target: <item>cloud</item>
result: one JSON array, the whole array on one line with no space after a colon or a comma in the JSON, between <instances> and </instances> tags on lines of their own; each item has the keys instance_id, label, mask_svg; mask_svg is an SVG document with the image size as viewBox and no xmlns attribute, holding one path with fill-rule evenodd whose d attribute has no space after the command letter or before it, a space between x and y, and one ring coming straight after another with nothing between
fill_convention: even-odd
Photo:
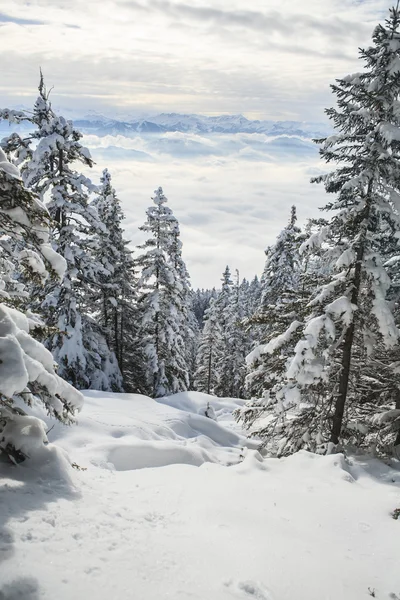
<instances>
[{"instance_id":1,"label":"cloud","mask_svg":"<svg viewBox=\"0 0 400 600\"><path fill-rule=\"evenodd\" d=\"M18 17L14 17L10 15L0 12L0 23L9 23L19 25L42 25L46 24L46 21L41 20L37 19L29 19Z\"/></svg>"},{"instance_id":2,"label":"cloud","mask_svg":"<svg viewBox=\"0 0 400 600\"><path fill-rule=\"evenodd\" d=\"M55 86L52 93L54 102L61 106L112 111L165 111L219 113L240 112L254 116L311 119L329 103L329 85L335 77L358 69L357 48L369 43L372 28L382 16L383 0L358 3L347 0L250 0L245 3L241 0L198 0L192 3L163 0L104 1L100 3L71 0L66 4L64 0L32 0L28 3L10 0L2 23L3 69L0 87L2 97L9 105L25 103L29 96L34 97L39 66L43 66L46 79Z\"/></svg>"},{"instance_id":3,"label":"cloud","mask_svg":"<svg viewBox=\"0 0 400 600\"><path fill-rule=\"evenodd\" d=\"M270 143L279 139L258 134L246 134L197 136L193 134L179 133L175 138L182 146L169 146L167 152L161 138L170 138L172 134L126 138L119 136L85 136L83 142L88 145L97 164L90 174L96 182L106 165L112 174L113 181L127 216L125 223L127 237L135 244L143 243L143 235L138 229L145 219L145 210L150 205L153 192L160 184L169 199L169 204L180 221L185 259L188 264L194 286L218 286L221 274L226 264L239 269L243 277L251 278L262 271L265 259L264 248L273 242L276 236L287 221L291 205L297 204L300 221L318 214L318 207L326 202L324 190L319 186L309 184L310 175L321 167L316 146L309 141L305 146L289 145L283 155ZM185 143L199 137L214 154L204 156L201 152L184 154ZM130 153L134 149L145 153L152 159L142 161ZM112 151L117 145L121 152L117 157ZM252 152L257 153L257 163L253 159ZM264 153L257 149L265 145Z\"/></svg>"},{"instance_id":4,"label":"cloud","mask_svg":"<svg viewBox=\"0 0 400 600\"><path fill-rule=\"evenodd\" d=\"M181 3L175 3L164 0L152 0L151 7L175 18L186 18L224 26L260 31L264 34L273 33L278 33L288 38L294 34L309 34L313 35L317 32L327 37L343 38L348 36L348 21L340 18L329 16L328 18L316 17L311 14L292 13L290 19L285 15L277 10L263 12L247 10L222 10L207 6L197 6ZM366 24L358 22L352 22L353 32L361 34L366 33Z\"/></svg>"}]
</instances>

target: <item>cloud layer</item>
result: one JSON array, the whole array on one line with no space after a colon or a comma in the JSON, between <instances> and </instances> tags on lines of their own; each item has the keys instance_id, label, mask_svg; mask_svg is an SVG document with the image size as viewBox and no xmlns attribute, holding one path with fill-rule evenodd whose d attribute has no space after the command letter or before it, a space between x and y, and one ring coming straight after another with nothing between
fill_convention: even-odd
<instances>
[{"instance_id":1,"label":"cloud layer","mask_svg":"<svg viewBox=\"0 0 400 600\"><path fill-rule=\"evenodd\" d=\"M174 110L178 112L227 113L237 112L269 118L296 118L310 120L330 102L329 82L335 77L357 68L357 46L368 44L373 26L384 16L388 6L386 0L252 0L194 0L190 2L162 0L105 0L101 3L79 0L31 0L27 2L12 0L0 14L2 57L2 79L0 86L3 101L10 105L20 104L34 98L39 66L43 68L49 85L54 85L53 99L60 105L74 108L140 112Z\"/></svg>"},{"instance_id":2,"label":"cloud layer","mask_svg":"<svg viewBox=\"0 0 400 600\"><path fill-rule=\"evenodd\" d=\"M125 227L128 236L135 245L143 240L138 228L144 221L146 208L150 205L153 191L161 184L169 200L170 206L180 221L185 258L188 264L194 286L207 287L218 286L224 266L228 263L232 269L238 268L243 277L251 278L256 274L261 275L264 263L264 250L274 239L289 218L291 204L296 204L301 222L318 213L318 208L327 201L322 187L309 184L309 178L321 169L317 148L309 141L288 137L274 138L259 134L243 134L199 136L195 134L178 132L154 136L140 136L133 138L88 135L83 138L97 163L90 176L98 178L104 165L110 169L127 217Z\"/></svg>"}]
</instances>

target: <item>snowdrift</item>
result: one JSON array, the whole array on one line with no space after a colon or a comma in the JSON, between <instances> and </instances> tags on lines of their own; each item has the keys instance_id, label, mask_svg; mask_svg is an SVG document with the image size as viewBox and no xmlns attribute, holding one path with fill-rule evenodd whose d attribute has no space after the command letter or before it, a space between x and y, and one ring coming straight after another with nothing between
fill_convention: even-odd
<instances>
[{"instance_id":1,"label":"snowdrift","mask_svg":"<svg viewBox=\"0 0 400 600\"><path fill-rule=\"evenodd\" d=\"M231 414L233 410L244 401L238 400L221 400L195 392L188 392L156 401L149 397L133 394L116 394L90 391L86 393L85 407L79 419L79 426L67 429L59 425L49 434L49 438L74 456L77 463L84 467L95 466L111 470L123 471L166 466L173 464L184 464L199 466L206 462L213 462L228 466L239 462L243 447L257 448L257 442L247 440L238 428L227 429L217 422L203 415L208 403L212 404L216 413L223 417Z\"/></svg>"}]
</instances>

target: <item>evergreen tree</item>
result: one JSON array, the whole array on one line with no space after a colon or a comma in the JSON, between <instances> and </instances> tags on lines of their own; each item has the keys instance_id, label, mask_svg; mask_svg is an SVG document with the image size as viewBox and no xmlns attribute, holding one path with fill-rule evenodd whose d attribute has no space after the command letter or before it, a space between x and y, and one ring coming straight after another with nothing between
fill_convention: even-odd
<instances>
[{"instance_id":1,"label":"evergreen tree","mask_svg":"<svg viewBox=\"0 0 400 600\"><path fill-rule=\"evenodd\" d=\"M262 289L261 284L257 275L256 275L250 283L248 287L248 292L246 295L246 313L248 317L253 315L256 311L259 306L261 298Z\"/></svg>"},{"instance_id":2,"label":"evergreen tree","mask_svg":"<svg viewBox=\"0 0 400 600\"><path fill-rule=\"evenodd\" d=\"M244 295L247 290L246 282L240 282L238 269L236 275L228 308L227 331L227 338L229 341L229 355L228 362L230 373L230 388L227 395L231 397L240 398L245 398L246 359L246 355L250 349L248 335L246 334L244 322L245 318L245 310Z\"/></svg>"},{"instance_id":3,"label":"evergreen tree","mask_svg":"<svg viewBox=\"0 0 400 600\"><path fill-rule=\"evenodd\" d=\"M290 352L290 346L283 351L282 343L271 353L269 343L275 338L284 334L293 320L299 326L299 313L302 304L301 283L301 263L299 249L303 239L300 228L296 225L297 218L295 206L292 206L289 223L278 235L276 243L267 250L267 258L263 274L260 303L250 320L250 325L254 327L259 338L259 342L247 358L248 370L246 381L247 390L250 395L259 398L269 406L270 391L276 384L284 371L287 358L286 352ZM252 420L256 413L248 410L247 414Z\"/></svg>"},{"instance_id":4,"label":"evergreen tree","mask_svg":"<svg viewBox=\"0 0 400 600\"><path fill-rule=\"evenodd\" d=\"M218 366L221 360L221 349L222 333L215 308L215 299L211 297L209 305L204 314L204 325L200 339L197 356L197 368L194 380L195 390L209 394L215 394L218 386Z\"/></svg>"},{"instance_id":5,"label":"evergreen tree","mask_svg":"<svg viewBox=\"0 0 400 600\"><path fill-rule=\"evenodd\" d=\"M233 284L230 271L227 265L222 277L222 287L216 298L211 297L208 308L205 312L203 332L200 339L195 380L196 389L200 391L208 391L221 397L244 397L244 384L246 367L245 358L249 349L248 338L244 325L246 310L245 294L248 289L248 283L244 281L240 283L238 270Z\"/></svg>"},{"instance_id":6,"label":"evergreen tree","mask_svg":"<svg viewBox=\"0 0 400 600\"><path fill-rule=\"evenodd\" d=\"M212 290L206 289L197 289L192 298L192 306L195 317L196 317L199 329L202 330L204 325L205 317L205 313L209 306L212 298L216 299L217 293L214 287Z\"/></svg>"},{"instance_id":7,"label":"evergreen tree","mask_svg":"<svg viewBox=\"0 0 400 600\"><path fill-rule=\"evenodd\" d=\"M218 352L220 358L216 367L217 371L216 375L217 379L215 390L215 394L220 397L229 397L231 393L232 375L231 352L231 324L229 307L231 306L233 284L229 267L227 265L221 279L222 285L221 289L215 301L214 308L216 316L221 332L221 337Z\"/></svg>"},{"instance_id":8,"label":"evergreen tree","mask_svg":"<svg viewBox=\"0 0 400 600\"><path fill-rule=\"evenodd\" d=\"M177 319L180 321L180 330L185 346L185 356L189 380L189 389L193 389L193 383L196 366L196 358L199 334L199 326L193 310L193 293L190 282L190 277L185 263L182 256L182 243L180 239L180 230L178 221L176 219L171 223L172 233L172 242L170 254L170 259L176 272L177 278L177 290L180 297L181 309Z\"/></svg>"},{"instance_id":9,"label":"evergreen tree","mask_svg":"<svg viewBox=\"0 0 400 600\"><path fill-rule=\"evenodd\" d=\"M90 388L102 381L102 389L111 389L115 387L112 382L121 381L117 365L112 369L113 360L102 333L92 319L84 314L84 300L90 297L92 287L98 286L100 277L111 274L95 259L93 248L96 237L104 229L90 200L90 194L97 189L88 179L73 168L76 163L92 166L90 154L80 143L81 133L74 128L72 123L56 115L51 107L41 74L38 97L32 115L28 116L23 113L14 113L8 116L18 122L28 120L37 128L29 137L23 140L18 136L12 136L3 142L3 147L14 154L16 162L20 165L25 185L39 194L42 200L49 200L47 205L53 223L52 240L54 249L67 259L67 267L62 283L51 282L42 289L36 289L36 309L39 299L44 300L40 309L45 311L47 325L53 326L53 333L46 343L59 365L59 374L78 388ZM102 369L102 364L110 369L105 378ZM35 147L30 146L32 141L36 143Z\"/></svg>"},{"instance_id":10,"label":"evergreen tree","mask_svg":"<svg viewBox=\"0 0 400 600\"><path fill-rule=\"evenodd\" d=\"M100 306L98 313L98 321L103 328L108 346L114 353L121 373L125 372L129 388L129 380L132 376L130 364L135 361L127 360L126 352L133 359L130 343L135 312L134 302L136 295L134 265L132 254L128 247L128 243L124 238L122 224L124 217L120 202L112 185L110 172L106 168L102 174L98 197L93 202L104 229L100 229L96 237L96 248L94 252L95 258L103 267L99 280L99 285L93 289L94 294L91 300L94 306ZM114 381L112 386L115 390L121 387L119 381Z\"/></svg>"},{"instance_id":11,"label":"evergreen tree","mask_svg":"<svg viewBox=\"0 0 400 600\"><path fill-rule=\"evenodd\" d=\"M0 291L3 302L0 306L0 451L5 452L13 461L19 461L30 455L47 440L43 421L26 415L15 406L20 400L30 407L35 398L42 402L50 415L68 424L74 420L74 414L82 404L83 396L56 374L53 358L43 345L32 336L44 325L36 316L24 314L15 308L25 292L23 284L13 282L24 271L25 281L32 279L43 282L51 276L62 276L65 268L65 261L53 251L49 243L49 216L37 197L26 189L20 177L18 169L8 161L0 148ZM17 250L23 241L23 251Z\"/></svg>"},{"instance_id":12,"label":"evergreen tree","mask_svg":"<svg viewBox=\"0 0 400 600\"><path fill-rule=\"evenodd\" d=\"M362 72L339 80L331 87L337 98L337 107L326 110L337 131L334 136L321 140L321 155L325 160L339 165L335 171L314 180L325 184L326 192L336 194L336 199L325 207L334 212L327 225L309 239L307 247L323 246L328 238L331 246L324 256L330 263L333 273L328 283L321 288L310 304L311 311L306 321L302 336L287 367L286 375L274 392L281 414L281 443L277 453L286 454L303 447L322 452L331 452L351 439L354 429L364 436L368 436L368 417L361 418L364 408L362 392L357 389L361 361L371 362L386 349L397 348L399 334L388 295L391 285L384 263L382 244L391 244L398 235L399 223L398 202L400 198L400 123L398 107L400 88L400 12L398 7L391 9L386 25L378 25L373 34L373 46L359 52L365 66ZM389 401L395 411L397 394L392 394ZM397 435L392 431L392 444ZM359 421L351 420L355 414ZM291 410L290 419L285 416Z\"/></svg>"},{"instance_id":13,"label":"evergreen tree","mask_svg":"<svg viewBox=\"0 0 400 600\"><path fill-rule=\"evenodd\" d=\"M178 272L182 267L177 256L177 239L176 220L172 212L166 205L167 200L162 189L158 187L153 198L154 205L147 210L147 222L139 229L151 235L140 248L144 252L134 261L140 272L138 306L140 317L137 339L137 344L142 350L142 370L143 378L138 383L139 390L155 397L187 390L189 383L189 376L187 364L187 349L184 337L187 332L187 307L182 292L181 276Z\"/></svg>"}]
</instances>

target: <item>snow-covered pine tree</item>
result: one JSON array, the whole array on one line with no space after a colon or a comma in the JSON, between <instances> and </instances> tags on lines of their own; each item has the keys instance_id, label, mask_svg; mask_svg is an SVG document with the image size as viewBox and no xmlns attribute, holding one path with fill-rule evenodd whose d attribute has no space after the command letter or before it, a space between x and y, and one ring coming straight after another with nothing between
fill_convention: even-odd
<instances>
[{"instance_id":1,"label":"snow-covered pine tree","mask_svg":"<svg viewBox=\"0 0 400 600\"><path fill-rule=\"evenodd\" d=\"M398 6L391 9L388 20L373 32L373 46L359 52L365 68L362 72L338 80L332 87L337 99L337 107L326 110L337 131L335 135L321 141L321 156L328 162L334 162L339 165L335 171L314 180L325 184L326 191L337 196L326 208L334 212L328 224L310 238L306 246L322 246L328 237L333 246L326 256L334 270L330 281L321 288L310 304L312 310L280 387L275 393L282 415L283 440L277 453L288 454L302 447L324 452L332 452L352 438L353 430L366 434L368 430L366 420L352 421L352 416L362 413L363 393L356 388L359 360L369 360L384 348L397 347L399 334L388 298L390 280L383 264L382 242L390 243L398 237L400 192L400 37L400 12ZM290 419L285 419L284 414L292 408ZM390 401L395 410L396 399L394 395Z\"/></svg>"},{"instance_id":2,"label":"snow-covered pine tree","mask_svg":"<svg viewBox=\"0 0 400 600\"><path fill-rule=\"evenodd\" d=\"M194 312L200 330L202 330L204 325L205 313L208 308L210 304L211 299L217 297L217 293L214 287L212 290L206 289L197 289L193 296L192 301L193 312Z\"/></svg>"},{"instance_id":3,"label":"snow-covered pine tree","mask_svg":"<svg viewBox=\"0 0 400 600\"><path fill-rule=\"evenodd\" d=\"M301 232L300 228L296 225L297 221L297 216L296 207L292 206L288 225L280 232L274 245L266 250L267 256L262 278L262 286L260 302L257 312L261 321L263 315L268 316L271 306L273 306L285 303L285 299L288 294L291 296L298 284L299 274L299 248L302 241Z\"/></svg>"},{"instance_id":4,"label":"snow-covered pine tree","mask_svg":"<svg viewBox=\"0 0 400 600\"><path fill-rule=\"evenodd\" d=\"M53 358L49 351L33 337L36 329L41 329L43 324L36 315L24 314L15 308L21 295L26 294L23 285L13 281L23 271L25 282L32 278L44 282L51 276L62 277L66 265L64 260L53 251L49 242L49 215L37 197L24 186L17 168L8 161L4 153L0 148L0 294L3 301L0 305L0 453L5 452L15 462L30 456L47 441L45 425L41 420L25 414L18 406L22 403L30 406L35 399L42 402L50 414L62 422L71 423L74 419L74 413L81 408L83 399L81 394L56 374ZM17 250L23 241L23 251Z\"/></svg>"},{"instance_id":5,"label":"snow-covered pine tree","mask_svg":"<svg viewBox=\"0 0 400 600\"><path fill-rule=\"evenodd\" d=\"M184 337L187 333L187 305L183 295L181 275L178 271L183 267L177 256L177 223L172 211L166 206L167 200L161 187L156 190L153 199L154 205L147 209L147 222L139 229L151 235L139 249L144 252L135 259L135 264L141 273L139 283L138 306L140 321L136 343L142 350L142 380L137 382L138 390L156 397L187 390L189 385L189 377L187 361L187 346Z\"/></svg>"},{"instance_id":6,"label":"snow-covered pine tree","mask_svg":"<svg viewBox=\"0 0 400 600\"><path fill-rule=\"evenodd\" d=\"M261 296L261 285L257 274L250 283L244 279L241 284L240 289L240 293L242 301L242 309L243 315L242 326L244 330L244 346L246 353L246 358L253 348L259 344L260 336L256 326L252 322L252 318L258 309L260 304ZM248 397L248 391L245 384L245 397ZM247 361L246 363L246 372L247 370Z\"/></svg>"},{"instance_id":7,"label":"snow-covered pine tree","mask_svg":"<svg viewBox=\"0 0 400 600\"><path fill-rule=\"evenodd\" d=\"M257 275L255 276L249 285L248 292L246 295L246 313L248 317L252 316L256 311L260 303L262 290L260 281Z\"/></svg>"},{"instance_id":8,"label":"snow-covered pine tree","mask_svg":"<svg viewBox=\"0 0 400 600\"><path fill-rule=\"evenodd\" d=\"M197 366L194 381L194 386L197 391L209 394L215 394L218 384L218 366L221 360L222 338L222 333L215 308L216 298L210 298L209 305L204 314L204 325L201 333L196 362Z\"/></svg>"},{"instance_id":9,"label":"snow-covered pine tree","mask_svg":"<svg viewBox=\"0 0 400 600\"><path fill-rule=\"evenodd\" d=\"M379 340L375 341L374 351L365 355L364 344L359 342L359 336L355 336L352 354L352 361L351 384L353 390L357 390L357 401L348 403L344 425L344 434L348 441L354 445L368 449L381 456L387 456L394 453L400 459L400 344L387 348ZM381 245L382 258L386 256L385 267L391 280L387 298L390 304L397 327L400 327L400 259L397 239L388 240L384 238Z\"/></svg>"},{"instance_id":10,"label":"snow-covered pine tree","mask_svg":"<svg viewBox=\"0 0 400 600\"><path fill-rule=\"evenodd\" d=\"M222 397L228 397L231 395L232 383L232 375L233 371L231 361L231 332L232 324L231 315L229 310L232 300L233 283L229 266L226 266L221 278L222 286L218 294L213 309L215 312L221 332L220 344L218 350L219 359L216 365L216 371L217 381L215 389L215 395Z\"/></svg>"},{"instance_id":11,"label":"snow-covered pine tree","mask_svg":"<svg viewBox=\"0 0 400 600\"><path fill-rule=\"evenodd\" d=\"M246 356L250 349L249 338L245 328L245 299L244 295L247 291L247 287L244 282L240 283L239 272L237 269L230 298L230 302L227 309L228 315L226 327L227 327L227 340L229 340L229 346L227 349L229 353L228 361L231 376L230 387L226 395L237 398L245 398L245 392L246 362Z\"/></svg>"},{"instance_id":12,"label":"snow-covered pine tree","mask_svg":"<svg viewBox=\"0 0 400 600\"><path fill-rule=\"evenodd\" d=\"M176 218L172 225L172 243L170 253L170 259L173 265L177 275L177 286L181 299L181 311L179 315L179 319L181 324L181 331L186 349L186 360L189 377L189 389L192 389L194 374L196 367L196 356L198 344L199 332L199 326L193 308L193 292L191 286L189 273L182 255L182 242L180 239L180 229L178 220Z\"/></svg>"},{"instance_id":13,"label":"snow-covered pine tree","mask_svg":"<svg viewBox=\"0 0 400 600\"><path fill-rule=\"evenodd\" d=\"M125 372L129 388L130 370L130 361L127 355L131 355L130 341L135 318L135 309L134 304L136 293L136 285L132 253L128 247L128 243L124 238L122 224L124 217L120 201L112 185L110 172L106 168L102 175L98 195L93 202L104 229L100 229L96 236L96 247L93 252L96 259L104 268L98 280L98 286L93 288L93 297L91 301L97 319L105 333L108 346L114 353L120 369L121 373ZM114 380L112 387L116 389L120 388L120 382Z\"/></svg>"},{"instance_id":14,"label":"snow-covered pine tree","mask_svg":"<svg viewBox=\"0 0 400 600\"><path fill-rule=\"evenodd\" d=\"M52 235L53 248L67 260L67 267L62 283L51 282L43 288L41 309L45 311L46 323L52 326L54 332L46 343L59 365L59 374L78 388L86 388L101 385L101 389L111 389L116 386L111 383L120 380L119 370L104 340L104 335L90 317L86 318L83 306L85 299L90 296L91 288L96 285L100 276L107 274L103 266L94 259L92 248L94 238L104 227L98 218L97 212L90 202L90 194L97 189L87 177L75 170L74 165L80 163L86 166L93 166L89 151L80 144L81 134L71 122L57 116L51 106L41 73L38 98L31 115L9 111L2 111L1 116L6 116L15 122L30 121L37 129L25 139L13 135L1 143L7 152L12 152L21 169L25 185L38 193L43 201L48 201L47 205L54 224ZM37 144L33 149L30 144L33 140ZM36 298L35 309L39 305Z\"/></svg>"},{"instance_id":15,"label":"snow-covered pine tree","mask_svg":"<svg viewBox=\"0 0 400 600\"><path fill-rule=\"evenodd\" d=\"M293 321L297 329L300 325L299 313L304 302L301 292L301 283L302 271L299 250L301 244L304 239L300 229L296 224L297 220L296 209L293 205L288 224L279 234L275 243L266 251L267 257L262 279L262 288L259 306L249 320L250 325L259 337L258 343L247 358L248 372L246 379L247 394L261 400L261 405L267 404L270 412L270 393L284 372L287 356L292 348L280 343L271 354L270 341L284 334ZM252 420L256 417L256 411L247 410L243 413Z\"/></svg>"}]
</instances>

